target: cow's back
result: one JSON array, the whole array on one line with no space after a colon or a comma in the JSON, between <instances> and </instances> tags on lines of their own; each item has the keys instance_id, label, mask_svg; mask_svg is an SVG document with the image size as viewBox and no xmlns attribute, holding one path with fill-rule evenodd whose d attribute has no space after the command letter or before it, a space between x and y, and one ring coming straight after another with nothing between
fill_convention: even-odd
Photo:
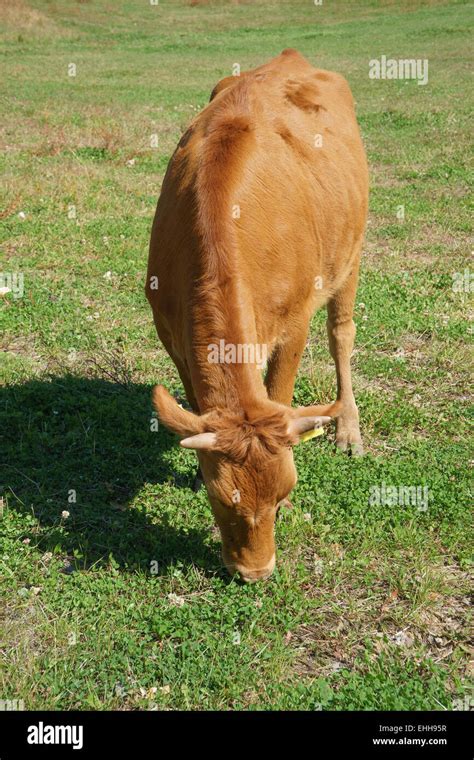
<instances>
[{"instance_id":1,"label":"cow's back","mask_svg":"<svg viewBox=\"0 0 474 760\"><path fill-rule=\"evenodd\" d=\"M238 277L240 290L253 305L259 341L271 343L293 314L310 313L341 287L350 272L365 227L368 187L366 160L355 117L352 96L346 81L337 74L315 69L295 51L287 51L267 64L239 77L228 77L215 87L211 102L191 124L173 156L164 181L153 229L148 277L157 274L160 284L154 305L165 322L183 323L195 284L207 269Z\"/></svg>"}]
</instances>

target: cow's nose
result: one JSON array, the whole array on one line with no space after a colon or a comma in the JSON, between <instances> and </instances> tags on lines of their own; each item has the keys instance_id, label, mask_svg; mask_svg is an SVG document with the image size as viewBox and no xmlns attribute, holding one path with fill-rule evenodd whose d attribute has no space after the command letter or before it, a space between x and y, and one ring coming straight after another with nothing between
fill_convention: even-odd
<instances>
[{"instance_id":1,"label":"cow's nose","mask_svg":"<svg viewBox=\"0 0 474 760\"><path fill-rule=\"evenodd\" d=\"M240 572L240 579L246 583L253 583L260 580L262 581L267 579L273 574L273 569L269 570L257 570L244 572Z\"/></svg>"},{"instance_id":2,"label":"cow's nose","mask_svg":"<svg viewBox=\"0 0 474 760\"><path fill-rule=\"evenodd\" d=\"M266 566L256 569L249 569L239 565L232 567L233 573L237 572L242 580L247 583L252 583L261 580L265 580L270 577L273 572L275 565L275 555L273 555L270 561ZM228 571L232 571L230 567Z\"/></svg>"}]
</instances>

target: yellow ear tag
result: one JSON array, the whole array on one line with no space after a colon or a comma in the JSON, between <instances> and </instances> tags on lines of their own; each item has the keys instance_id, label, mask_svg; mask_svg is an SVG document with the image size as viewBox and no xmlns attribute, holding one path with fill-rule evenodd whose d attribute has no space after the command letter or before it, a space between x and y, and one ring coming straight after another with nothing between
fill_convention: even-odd
<instances>
[{"instance_id":1,"label":"yellow ear tag","mask_svg":"<svg viewBox=\"0 0 474 760\"><path fill-rule=\"evenodd\" d=\"M315 437L319 436L324 435L324 429L321 427L309 431L305 433L300 436L300 443L305 442Z\"/></svg>"}]
</instances>

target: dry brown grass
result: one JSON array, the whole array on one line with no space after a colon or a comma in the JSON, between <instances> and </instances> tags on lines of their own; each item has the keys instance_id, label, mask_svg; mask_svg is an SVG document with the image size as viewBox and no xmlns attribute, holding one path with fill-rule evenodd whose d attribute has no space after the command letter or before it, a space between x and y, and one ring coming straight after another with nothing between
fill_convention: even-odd
<instances>
[{"instance_id":1,"label":"dry brown grass","mask_svg":"<svg viewBox=\"0 0 474 760\"><path fill-rule=\"evenodd\" d=\"M31 37L44 37L53 36L70 37L72 33L61 27L48 15L31 6L24 0L3 0L0 4L0 24L5 27L7 38L18 38L21 42L24 35Z\"/></svg>"},{"instance_id":2,"label":"dry brown grass","mask_svg":"<svg viewBox=\"0 0 474 760\"><path fill-rule=\"evenodd\" d=\"M343 667L351 669L358 657L366 651L368 640L373 644L372 658L376 658L379 654L397 649L403 656L430 658L437 663L450 660L457 647L472 655L466 624L470 609L469 588L473 578L456 566L440 564L424 568L411 568L417 584L422 591L420 598L415 599L405 590L388 584L384 578L383 562L373 559L373 568L379 574L369 593L359 583L352 568L343 569L333 578L332 585L324 584L316 573L314 584L308 585L307 594L322 601L312 613L313 620L301 626L292 636L292 643L297 653L297 672L313 677L326 676ZM337 557L337 547L332 547L333 555ZM466 672L471 666L466 662Z\"/></svg>"}]
</instances>

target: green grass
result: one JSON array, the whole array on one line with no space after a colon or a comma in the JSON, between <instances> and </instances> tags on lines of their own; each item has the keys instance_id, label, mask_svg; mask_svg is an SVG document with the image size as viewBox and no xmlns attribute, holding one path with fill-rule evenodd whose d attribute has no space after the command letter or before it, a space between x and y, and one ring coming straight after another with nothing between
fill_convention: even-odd
<instances>
[{"instance_id":1,"label":"green grass","mask_svg":"<svg viewBox=\"0 0 474 760\"><path fill-rule=\"evenodd\" d=\"M0 525L0 698L24 700L27 709L453 709L453 701L471 694L468 660L468 593L472 535L469 514L469 408L471 292L453 292L453 273L469 269L470 97L468 38L472 14L464 2L328 2L317 8L309 1L210 2L193 7L185 0L161 0L157 8L141 1L26 2L3 2L2 87L2 271L24 273L24 297L3 296L1 307L3 353L1 398L3 498ZM221 566L218 538L204 490L191 492L196 458L164 430L151 431L150 388L158 381L183 394L175 368L158 343L143 290L150 227L165 167L184 126L204 105L214 84L238 61L244 69L261 63L287 47L296 47L316 65L345 73L353 89L371 170L371 207L355 316L359 332L352 366L367 456L355 461L333 450L332 435L295 449L299 480L292 497L294 510L282 512L277 524L278 568L270 582L246 587L226 577ZM334 370L327 351L323 312L315 316L295 390L295 403L306 404L335 397ZM368 61L381 56L429 59L429 83L369 80ZM380 484L430 488L428 509L370 504L371 489ZM67 77L69 63L77 64L76 78ZM397 220L397 207L404 206L405 220Z\"/></svg>"}]
</instances>

